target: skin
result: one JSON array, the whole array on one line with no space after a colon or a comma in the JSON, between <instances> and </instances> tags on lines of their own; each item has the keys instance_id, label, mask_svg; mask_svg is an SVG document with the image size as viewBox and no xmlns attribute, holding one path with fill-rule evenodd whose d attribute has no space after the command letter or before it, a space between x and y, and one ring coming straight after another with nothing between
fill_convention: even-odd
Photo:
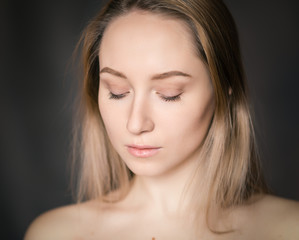
<instances>
[{"instance_id":1,"label":"skin","mask_svg":"<svg viewBox=\"0 0 299 240\"><path fill-rule=\"evenodd\" d=\"M178 196L191 173L196 168L200 145L207 132L214 110L214 101L213 88L206 68L193 49L191 37L182 23L172 20L164 20L164 26L159 26L161 19L151 15L133 14L132 18L140 15L141 19L135 22L130 18L120 18L112 23L104 35L99 53L100 66L99 108L111 142L126 164L136 175L135 184L146 190L142 195L146 195L160 206L159 201L163 201L165 206L170 206L175 210L178 206ZM151 146L159 148L157 154L151 157L145 158L136 157L128 152L128 145ZM177 190L169 192L169 186L174 186ZM115 99L116 93L123 98ZM123 77L115 76L121 72ZM141 35L140 29L144 29Z\"/></svg>"},{"instance_id":2,"label":"skin","mask_svg":"<svg viewBox=\"0 0 299 240\"><path fill-rule=\"evenodd\" d=\"M27 232L25 240L62 239L149 239L196 239L189 215L177 212L185 185L197 164L196 160L200 150L200 145L206 135L214 110L214 101L213 90L208 72L194 50L191 36L183 22L147 13L132 12L113 21L105 32L99 53L100 67L99 108L111 142L127 165L136 175L129 194L121 201L114 203L104 203L94 200L53 210L44 214L35 220ZM217 235L210 232L203 217L199 225L197 229L200 239L299 239L299 203L275 197L262 195L254 197L249 204L235 208L222 219L235 229L233 233ZM145 158L133 156L128 150L128 144L158 146L157 154ZM166 77L165 72L176 71ZM187 200L192 197L187 194Z\"/></svg>"}]
</instances>

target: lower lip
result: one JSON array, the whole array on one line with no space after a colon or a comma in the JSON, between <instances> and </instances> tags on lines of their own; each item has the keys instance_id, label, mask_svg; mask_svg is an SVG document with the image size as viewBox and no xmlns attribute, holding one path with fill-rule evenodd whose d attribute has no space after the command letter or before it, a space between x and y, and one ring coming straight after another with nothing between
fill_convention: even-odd
<instances>
[{"instance_id":1,"label":"lower lip","mask_svg":"<svg viewBox=\"0 0 299 240\"><path fill-rule=\"evenodd\" d=\"M143 149L139 148L129 147L127 148L130 154L136 157L143 158L145 158L150 157L154 155L158 152L160 148L145 148Z\"/></svg>"}]
</instances>

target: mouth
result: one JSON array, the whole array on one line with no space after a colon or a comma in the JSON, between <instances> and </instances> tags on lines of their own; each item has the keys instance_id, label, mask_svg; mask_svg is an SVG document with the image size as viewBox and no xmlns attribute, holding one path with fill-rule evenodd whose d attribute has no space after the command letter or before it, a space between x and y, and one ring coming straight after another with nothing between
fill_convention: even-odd
<instances>
[{"instance_id":1,"label":"mouth","mask_svg":"<svg viewBox=\"0 0 299 240\"><path fill-rule=\"evenodd\" d=\"M150 157L158 153L161 148L159 147L150 146L142 145L127 145L127 149L129 153L135 157L141 158L145 158Z\"/></svg>"}]
</instances>

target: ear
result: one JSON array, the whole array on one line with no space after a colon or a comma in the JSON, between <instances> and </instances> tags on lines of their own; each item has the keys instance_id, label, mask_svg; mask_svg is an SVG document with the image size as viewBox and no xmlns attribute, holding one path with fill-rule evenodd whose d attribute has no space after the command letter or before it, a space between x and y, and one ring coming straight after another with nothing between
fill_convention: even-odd
<instances>
[{"instance_id":1,"label":"ear","mask_svg":"<svg viewBox=\"0 0 299 240\"><path fill-rule=\"evenodd\" d=\"M232 89L233 88L229 87L229 92L228 90L230 96L232 93Z\"/></svg>"}]
</instances>

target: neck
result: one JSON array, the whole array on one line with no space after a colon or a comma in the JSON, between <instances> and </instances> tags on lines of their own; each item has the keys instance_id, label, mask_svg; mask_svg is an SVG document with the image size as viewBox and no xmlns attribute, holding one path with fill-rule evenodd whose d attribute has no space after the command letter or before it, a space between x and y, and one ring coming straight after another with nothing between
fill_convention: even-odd
<instances>
[{"instance_id":1,"label":"neck","mask_svg":"<svg viewBox=\"0 0 299 240\"><path fill-rule=\"evenodd\" d=\"M131 200L129 201L139 202L138 203L143 209L147 209L150 213L155 214L167 216L172 216L180 214L186 212L188 206L192 197L192 191L189 191L189 187L191 189L192 179L195 167L195 164L190 164L190 163L180 167L164 174L152 176L135 176L134 182L131 190L129 195Z\"/></svg>"}]
</instances>

